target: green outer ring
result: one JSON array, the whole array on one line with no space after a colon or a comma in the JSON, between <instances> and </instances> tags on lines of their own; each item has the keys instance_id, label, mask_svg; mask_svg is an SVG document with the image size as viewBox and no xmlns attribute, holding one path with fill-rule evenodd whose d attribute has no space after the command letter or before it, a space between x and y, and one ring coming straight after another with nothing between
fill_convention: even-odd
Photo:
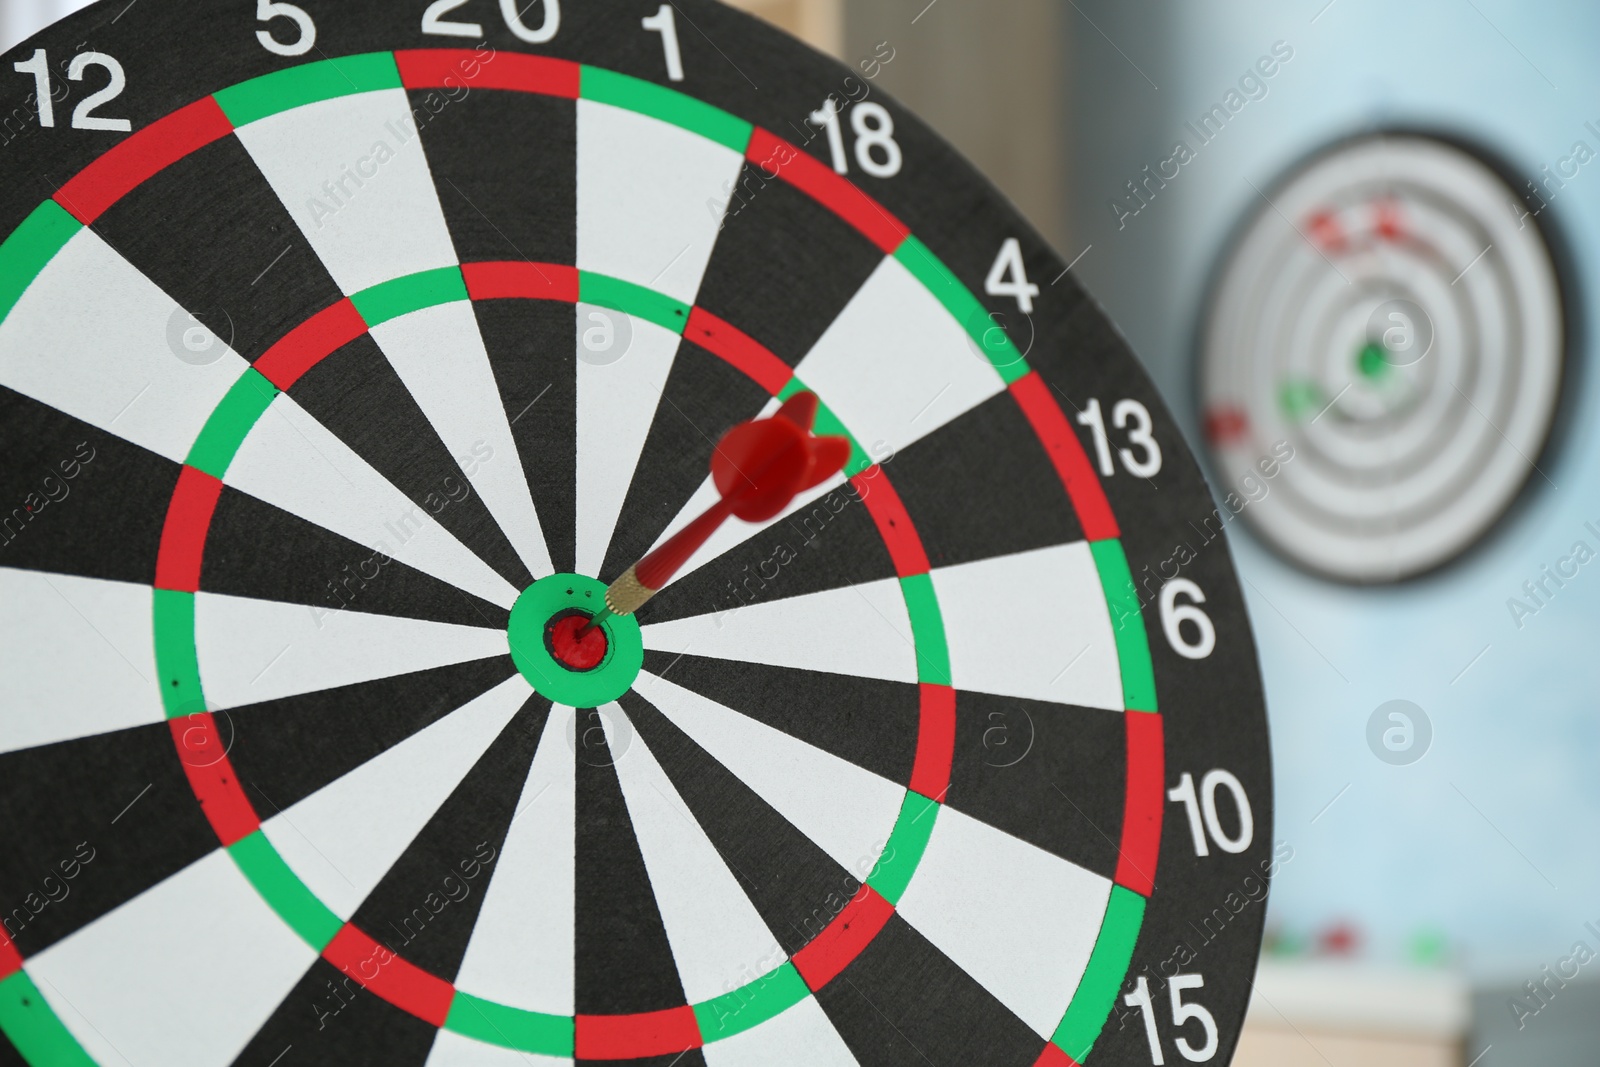
<instances>
[{"instance_id":1,"label":"green outer ring","mask_svg":"<svg viewBox=\"0 0 1600 1067\"><path fill-rule=\"evenodd\" d=\"M343 58L344 69L327 60L277 72L212 94L236 126L337 95L402 87L393 69L392 51ZM1107 1018L1142 923L1145 899L1114 884L1095 950L1053 1040L1082 1062ZM583 96L649 115L738 150L751 126L738 117L681 92L583 64ZM1091 543L1108 609L1112 614L1127 712L1156 712L1150 653L1140 613L1123 611L1133 584L1119 540ZM995 341L979 301L919 239L909 235L893 255L932 293L976 342L1008 386L1030 370L1007 336ZM228 848L243 872L290 927L320 951L335 919L298 879L259 831ZM43 202L0 246L0 321L80 226L52 200ZM71 1045L37 1064L61 1062L62 1053L92 1063L41 997L49 1021L0 1009L0 1026L19 1048L55 1049L56 1031ZM944 673L940 683L948 685L948 651L933 589L914 595L902 578L908 609L939 624L935 633L929 625L914 628L914 640L939 644L937 650L918 648L919 675ZM164 617L158 606L155 628L158 660L194 661L192 612L185 621ZM505 1008L547 1038L508 1046L571 1055L561 1017ZM919 861L934 820L922 829L913 825L926 808L910 790L891 836L891 843L905 844ZM480 1029L458 1018L456 1007L493 1007L459 990L446 1027L478 1037ZM915 870L913 864L902 879L885 874L880 880L894 904ZM431 285L428 304L458 299L452 285L445 294ZM227 456L203 451L206 467L226 469ZM847 473L859 473L864 454L852 436L853 458ZM24 968L0 983L8 994L27 977ZM349 62L363 62L361 85L348 81ZM668 298L658 297L645 317L655 321ZM699 1018L724 999L694 1006ZM164 593L192 601L192 595L155 590L158 601ZM202 430L201 440L216 441L223 435ZM256 405L236 402L234 417ZM345 89L331 79L334 73L354 89ZM924 652L936 652L929 671ZM736 994L774 977L768 974ZM793 380L783 392L803 388ZM198 669L192 675L199 698ZM188 641L177 640L186 628Z\"/></svg>"},{"instance_id":2,"label":"green outer ring","mask_svg":"<svg viewBox=\"0 0 1600 1067\"><path fill-rule=\"evenodd\" d=\"M579 673L563 667L547 650L543 634L549 619L564 609L577 609L593 615L604 608L606 585L597 579L576 574L554 574L538 580L520 595L511 611L508 636L513 661L534 690L558 704L576 708L592 708L615 701L630 688L642 668L644 653L639 623L631 616L610 615L600 624L609 644L603 662L591 671Z\"/></svg>"}]
</instances>

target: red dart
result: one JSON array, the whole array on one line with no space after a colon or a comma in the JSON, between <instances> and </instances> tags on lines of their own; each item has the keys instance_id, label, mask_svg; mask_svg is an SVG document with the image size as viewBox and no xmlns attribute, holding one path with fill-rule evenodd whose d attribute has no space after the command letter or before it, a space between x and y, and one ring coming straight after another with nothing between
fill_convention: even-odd
<instances>
[{"instance_id":1,"label":"red dart","mask_svg":"<svg viewBox=\"0 0 1600 1067\"><path fill-rule=\"evenodd\" d=\"M622 574L606 591L606 608L592 619L585 633L610 614L631 615L667 583L730 515L751 522L763 522L781 513L800 492L816 486L844 468L852 449L848 438L811 434L819 404L816 394L802 391L789 398L772 417L746 421L731 428L716 445L710 463L712 480L722 499Z\"/></svg>"}]
</instances>

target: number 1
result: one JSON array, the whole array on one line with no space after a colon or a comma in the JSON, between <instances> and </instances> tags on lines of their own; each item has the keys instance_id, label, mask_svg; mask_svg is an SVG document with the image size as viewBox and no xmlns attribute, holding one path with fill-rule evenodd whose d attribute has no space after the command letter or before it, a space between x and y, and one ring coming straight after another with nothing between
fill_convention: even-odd
<instances>
[{"instance_id":1,"label":"number 1","mask_svg":"<svg viewBox=\"0 0 1600 1067\"><path fill-rule=\"evenodd\" d=\"M833 97L829 96L824 102L823 106L809 116L808 123L826 130L834 171L841 175L847 175L849 170L839 113L839 105Z\"/></svg>"},{"instance_id":2,"label":"number 1","mask_svg":"<svg viewBox=\"0 0 1600 1067\"><path fill-rule=\"evenodd\" d=\"M35 95L38 106L39 121L41 126L49 128L55 125L46 52L39 48L28 60L16 63L13 68L17 73L32 74L35 80Z\"/></svg>"},{"instance_id":3,"label":"number 1","mask_svg":"<svg viewBox=\"0 0 1600 1067\"><path fill-rule=\"evenodd\" d=\"M1090 399L1085 409L1077 415L1077 422L1091 428L1100 472L1104 476L1112 476L1115 470L1104 420L1098 399Z\"/></svg>"},{"instance_id":4,"label":"number 1","mask_svg":"<svg viewBox=\"0 0 1600 1067\"><path fill-rule=\"evenodd\" d=\"M1168 791L1168 800L1183 803L1188 819L1189 827L1196 855L1200 857L1206 857L1210 854L1195 784L1191 773L1185 771L1180 780L1179 785Z\"/></svg>"},{"instance_id":5,"label":"number 1","mask_svg":"<svg viewBox=\"0 0 1600 1067\"><path fill-rule=\"evenodd\" d=\"M642 27L650 31L661 34L669 80L676 82L685 80L678 37L675 24L675 15L672 6L663 2L654 16L644 18L641 23Z\"/></svg>"},{"instance_id":6,"label":"number 1","mask_svg":"<svg viewBox=\"0 0 1600 1067\"><path fill-rule=\"evenodd\" d=\"M1144 1025L1153 1065L1157 1067L1164 1067L1164 1058L1156 1024L1152 998L1146 977L1139 976L1135 992L1125 995L1124 1002L1128 1005L1139 1009Z\"/></svg>"}]
</instances>

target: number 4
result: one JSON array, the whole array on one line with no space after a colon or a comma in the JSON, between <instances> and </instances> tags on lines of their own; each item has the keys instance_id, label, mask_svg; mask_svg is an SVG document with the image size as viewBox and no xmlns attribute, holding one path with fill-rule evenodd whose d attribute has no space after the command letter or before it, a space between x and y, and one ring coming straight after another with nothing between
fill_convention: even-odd
<instances>
[{"instance_id":1,"label":"number 4","mask_svg":"<svg viewBox=\"0 0 1600 1067\"><path fill-rule=\"evenodd\" d=\"M1026 274L1020 243L1017 238L1009 238L1003 244L986 279L985 290L988 295L1011 297L1016 300L1020 311L1026 314L1032 312L1034 307L1033 298L1040 294L1039 286L1030 282Z\"/></svg>"},{"instance_id":2,"label":"number 4","mask_svg":"<svg viewBox=\"0 0 1600 1067\"><path fill-rule=\"evenodd\" d=\"M1205 1038L1204 1043L1197 1049L1183 1036L1176 1036L1174 1043L1180 1055L1189 1062L1207 1062L1213 1058L1218 1048L1219 1036L1215 1020L1209 1010L1197 1003L1184 1003L1182 995L1185 990L1203 988L1203 975L1175 975L1168 982L1174 1028L1180 1028L1192 1020L1199 1023ZM1140 1010L1153 1065L1164 1067L1165 1061L1156 1023L1152 997L1145 976L1137 979L1135 991L1124 996L1124 1003Z\"/></svg>"}]
</instances>

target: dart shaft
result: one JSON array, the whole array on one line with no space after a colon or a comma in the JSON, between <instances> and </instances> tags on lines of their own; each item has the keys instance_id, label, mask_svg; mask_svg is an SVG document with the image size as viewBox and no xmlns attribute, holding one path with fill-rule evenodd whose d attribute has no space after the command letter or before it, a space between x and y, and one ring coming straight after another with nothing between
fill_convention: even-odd
<instances>
[{"instance_id":1,"label":"dart shaft","mask_svg":"<svg viewBox=\"0 0 1600 1067\"><path fill-rule=\"evenodd\" d=\"M725 491L718 502L632 566L607 588L605 608L582 630L587 633L612 615L631 616L672 579L686 562L736 510L758 500L771 505L771 514L781 509L800 489L816 483L838 470L849 456L847 448L830 463L826 458L819 464L817 456L827 457L830 443L837 445L839 439L809 437L819 402L814 394L800 391L783 404L774 417L743 424L728 433L717 447L718 456L726 445L742 456L746 467L730 459L743 483ZM795 470L795 455L806 456L808 447L812 449L809 466L803 458ZM764 517L766 508L759 506L748 518ZM742 434L758 434L758 440L752 443L747 436L730 446ZM717 478L717 459L713 457L713 478ZM783 495L767 501L776 492Z\"/></svg>"},{"instance_id":2,"label":"dart shaft","mask_svg":"<svg viewBox=\"0 0 1600 1067\"><path fill-rule=\"evenodd\" d=\"M732 513L736 494L729 494L643 558L627 572L635 575L634 581L640 588L650 590L649 595L664 587L693 554L701 547ZM626 573L613 585L623 583L628 577Z\"/></svg>"}]
</instances>

